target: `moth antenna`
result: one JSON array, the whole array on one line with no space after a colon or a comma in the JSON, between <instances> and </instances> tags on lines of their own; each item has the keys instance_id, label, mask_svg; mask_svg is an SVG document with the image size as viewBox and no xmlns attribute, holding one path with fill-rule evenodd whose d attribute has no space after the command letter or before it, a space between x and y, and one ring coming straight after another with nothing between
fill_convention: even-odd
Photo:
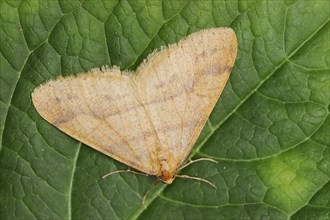
<instances>
[{"instance_id":1,"label":"moth antenna","mask_svg":"<svg viewBox=\"0 0 330 220\"><path fill-rule=\"evenodd\" d=\"M160 182L160 179L157 179L145 192L143 195L142 200L142 204L144 209L146 209L145 202L146 197L149 192Z\"/></svg>"},{"instance_id":2,"label":"moth antenna","mask_svg":"<svg viewBox=\"0 0 330 220\"><path fill-rule=\"evenodd\" d=\"M208 184L214 188L217 189L217 188L214 184L209 181L205 179L193 176L183 175L175 175L175 177L187 179L192 179L203 182Z\"/></svg>"},{"instance_id":3,"label":"moth antenna","mask_svg":"<svg viewBox=\"0 0 330 220\"><path fill-rule=\"evenodd\" d=\"M116 170L109 173L101 177L103 178L103 179L111 175L118 173L131 173L144 176L148 176L148 174L140 172L138 172L130 170L130 168L126 169L128 170Z\"/></svg>"},{"instance_id":4,"label":"moth antenna","mask_svg":"<svg viewBox=\"0 0 330 220\"><path fill-rule=\"evenodd\" d=\"M207 161L215 163L219 163L217 161L210 158L198 158L200 159L192 160L191 160L181 167L178 169L180 170L194 163L202 161Z\"/></svg>"}]
</instances>

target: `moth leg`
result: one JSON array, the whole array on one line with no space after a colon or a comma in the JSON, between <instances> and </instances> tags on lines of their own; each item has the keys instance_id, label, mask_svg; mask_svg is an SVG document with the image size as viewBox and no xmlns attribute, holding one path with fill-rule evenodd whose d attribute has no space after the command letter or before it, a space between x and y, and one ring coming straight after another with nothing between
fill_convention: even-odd
<instances>
[{"instance_id":1,"label":"moth leg","mask_svg":"<svg viewBox=\"0 0 330 220\"><path fill-rule=\"evenodd\" d=\"M148 174L140 172L135 172L137 171L130 170L130 168L126 169L128 170L116 170L109 173L101 177L103 178L103 179L113 174L120 173L131 173L139 175L148 176Z\"/></svg>"},{"instance_id":2,"label":"moth leg","mask_svg":"<svg viewBox=\"0 0 330 220\"><path fill-rule=\"evenodd\" d=\"M209 181L205 179L193 176L183 175L175 175L175 177L187 179L191 179L203 182L208 184L214 188L217 189L217 188L214 184Z\"/></svg>"},{"instance_id":3,"label":"moth leg","mask_svg":"<svg viewBox=\"0 0 330 220\"><path fill-rule=\"evenodd\" d=\"M208 162L218 163L217 161L210 158L198 158L200 159L192 160L191 160L184 165L179 168L179 170L181 170L186 167L194 163L202 161L210 161Z\"/></svg>"},{"instance_id":4,"label":"moth leg","mask_svg":"<svg viewBox=\"0 0 330 220\"><path fill-rule=\"evenodd\" d=\"M145 192L143 195L142 200L142 204L144 208L145 209L146 209L145 202L146 197L149 192L160 182L160 179L157 179Z\"/></svg>"}]
</instances>

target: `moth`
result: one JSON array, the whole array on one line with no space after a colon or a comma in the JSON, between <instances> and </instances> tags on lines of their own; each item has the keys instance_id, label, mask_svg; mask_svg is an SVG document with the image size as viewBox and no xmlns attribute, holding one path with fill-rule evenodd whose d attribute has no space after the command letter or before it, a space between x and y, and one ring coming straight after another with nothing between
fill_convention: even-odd
<instances>
[{"instance_id":1,"label":"moth","mask_svg":"<svg viewBox=\"0 0 330 220\"><path fill-rule=\"evenodd\" d=\"M116 67L106 67L94 69L87 73L81 73L76 76L62 77L50 81L37 87L32 94L32 101L38 113L47 121L62 131L85 144L147 175L153 175L166 184L171 184L176 177L191 178L203 181L212 184L208 181L197 177L192 177L177 174L181 169L190 163L183 165L224 88L234 64L237 53L237 40L234 31L229 28L211 28L194 33L174 44L154 52L139 66L135 72L123 71ZM110 173L123 172L137 172L128 170L123 170Z\"/></svg>"}]
</instances>

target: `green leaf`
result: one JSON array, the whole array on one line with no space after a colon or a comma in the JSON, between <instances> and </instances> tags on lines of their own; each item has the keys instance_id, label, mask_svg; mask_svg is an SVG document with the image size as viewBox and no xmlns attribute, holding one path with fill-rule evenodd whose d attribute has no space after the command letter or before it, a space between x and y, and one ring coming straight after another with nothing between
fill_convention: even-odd
<instances>
[{"instance_id":1,"label":"green leaf","mask_svg":"<svg viewBox=\"0 0 330 220\"><path fill-rule=\"evenodd\" d=\"M186 0L172 1L139 0L135 1L90 1L68 0L36 1L0 0L1 57L0 130L1 149L0 156L0 219L235 219L328 219L330 214L330 106L330 21L330 4L328 0L238 1L190 1ZM31 92L36 86L60 75L71 75L104 65L115 65L123 69L134 70L153 50L178 41L191 33L204 28L230 26L236 31L239 47L238 56L229 81L200 137L191 153L191 158L208 157L218 160L218 164L200 162L186 168L180 173L205 178L216 184L217 189L193 180L177 179L170 185L157 185L147 197L145 210L141 204L142 196L156 178L125 174L114 175L105 179L100 178L111 170L124 169L128 167L97 152L71 138L48 123L38 115L31 101Z\"/></svg>"}]
</instances>

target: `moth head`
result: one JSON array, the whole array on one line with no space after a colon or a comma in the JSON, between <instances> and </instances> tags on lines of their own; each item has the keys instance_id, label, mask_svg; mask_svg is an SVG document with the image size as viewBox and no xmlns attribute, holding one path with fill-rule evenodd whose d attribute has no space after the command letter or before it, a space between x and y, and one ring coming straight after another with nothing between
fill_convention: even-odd
<instances>
[{"instance_id":1,"label":"moth head","mask_svg":"<svg viewBox=\"0 0 330 220\"><path fill-rule=\"evenodd\" d=\"M161 175L159 178L163 183L167 184L171 184L175 178L175 174L172 172L168 172L170 171L162 173L162 177Z\"/></svg>"}]
</instances>

